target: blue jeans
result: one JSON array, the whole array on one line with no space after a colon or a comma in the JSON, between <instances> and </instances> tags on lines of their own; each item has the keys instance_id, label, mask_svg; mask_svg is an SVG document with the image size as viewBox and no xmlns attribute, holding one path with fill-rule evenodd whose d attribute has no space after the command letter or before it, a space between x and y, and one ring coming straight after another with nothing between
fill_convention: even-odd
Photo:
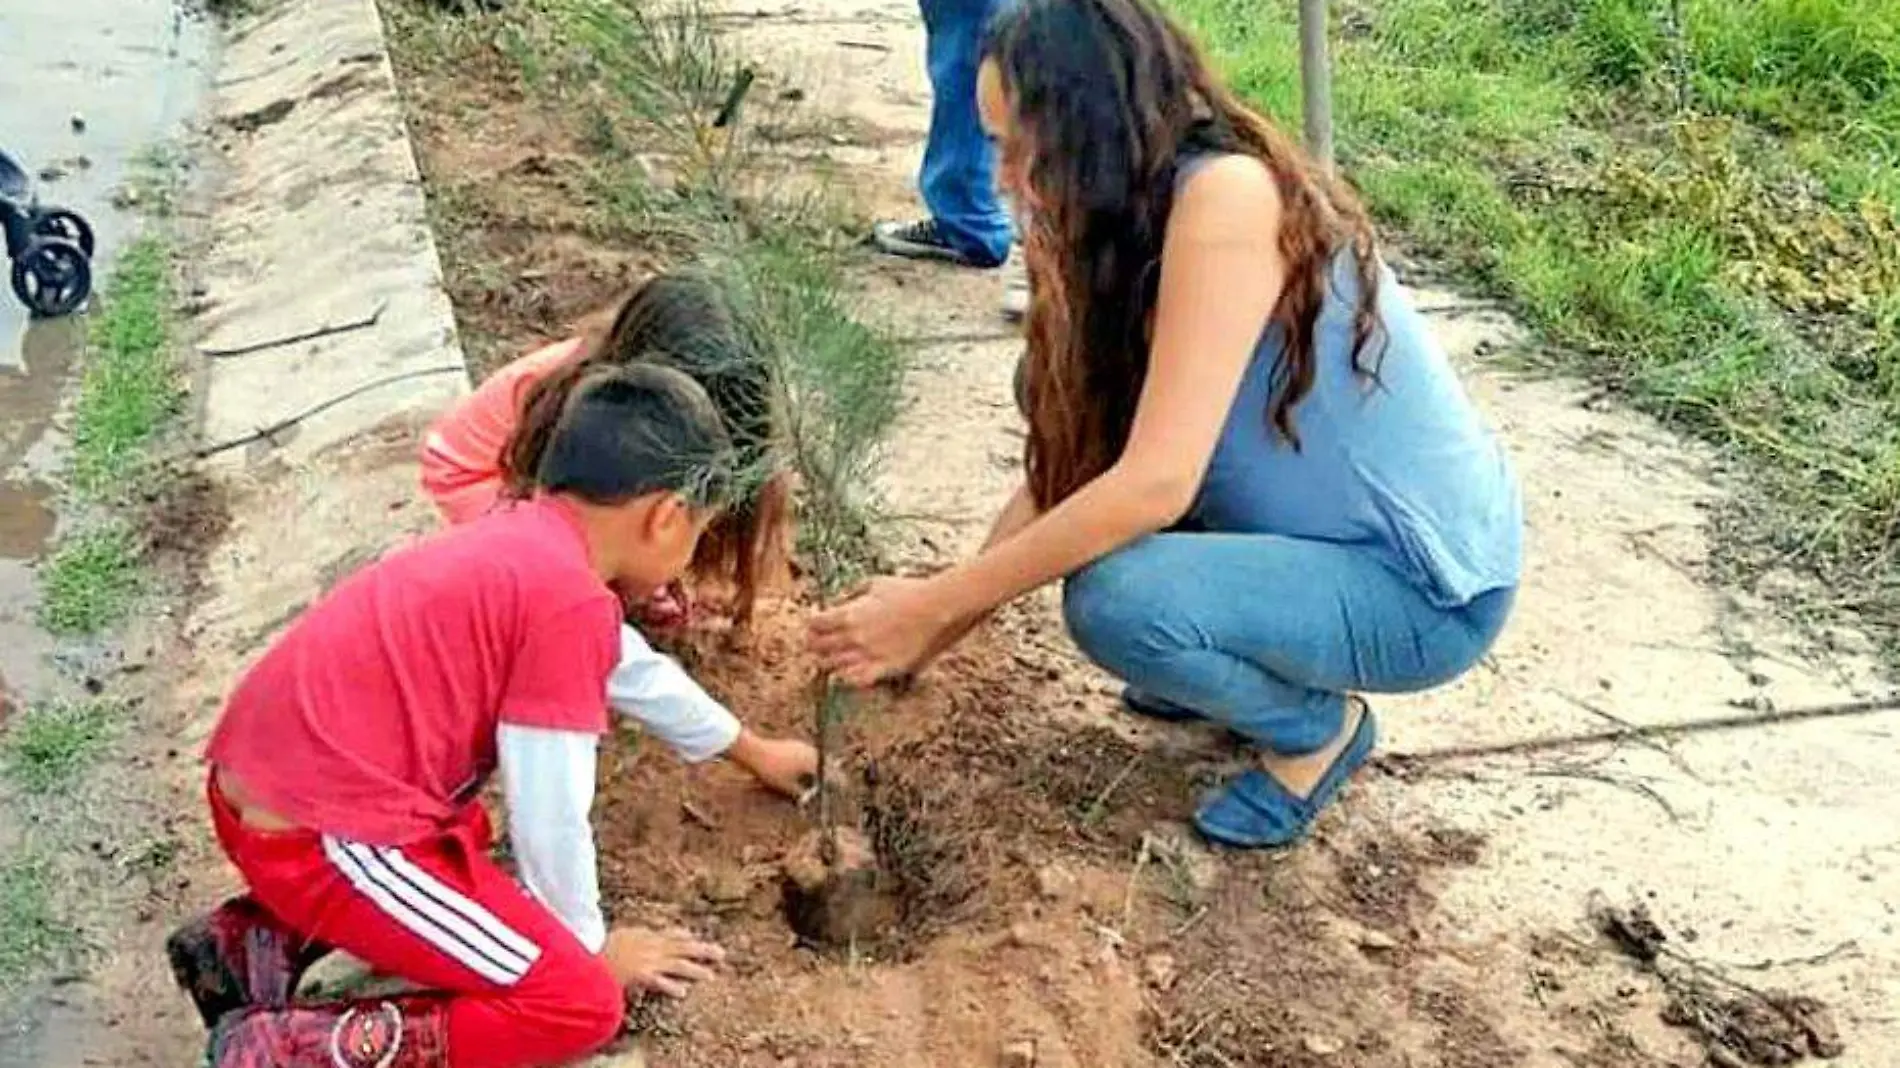
<instances>
[{"instance_id":1,"label":"blue jeans","mask_svg":"<svg viewBox=\"0 0 1900 1068\"><path fill-rule=\"evenodd\" d=\"M931 119L920 179L922 197L946 240L959 252L984 265L999 265L1007 259L1013 240L1012 220L999 201L996 184L994 147L980 125L976 90L982 37L989 19L1005 0L919 0L927 34L927 67L933 94Z\"/></svg>"},{"instance_id":2,"label":"blue jeans","mask_svg":"<svg viewBox=\"0 0 1900 1068\"><path fill-rule=\"evenodd\" d=\"M1432 604L1413 584L1383 564L1369 548L1261 534L1162 533L1124 547L1068 578L1064 591L1064 615L1074 640L1091 659L1143 692L1205 715L1270 751L1293 756L1322 749L1344 726L1346 691L1395 693L1425 690L1450 681L1478 663L1504 627L1516 591L1507 589L1484 594L1466 606L1446 609Z\"/></svg>"}]
</instances>

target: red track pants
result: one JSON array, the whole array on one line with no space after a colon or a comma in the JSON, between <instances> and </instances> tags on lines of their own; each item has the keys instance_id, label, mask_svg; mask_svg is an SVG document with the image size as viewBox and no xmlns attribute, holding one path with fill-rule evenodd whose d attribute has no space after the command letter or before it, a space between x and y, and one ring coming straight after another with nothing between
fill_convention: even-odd
<instances>
[{"instance_id":1,"label":"red track pants","mask_svg":"<svg viewBox=\"0 0 1900 1068\"><path fill-rule=\"evenodd\" d=\"M533 898L486 856L493 830L480 804L470 804L456 824L435 838L399 848L367 846L305 831L267 832L244 826L214 783L208 791L218 839L257 900L285 924L307 938L339 948L378 971L448 995L448 1060L451 1068L524 1068L565 1064L604 1046L618 1034L624 1011L623 993L600 957L587 951L549 910Z\"/></svg>"}]
</instances>

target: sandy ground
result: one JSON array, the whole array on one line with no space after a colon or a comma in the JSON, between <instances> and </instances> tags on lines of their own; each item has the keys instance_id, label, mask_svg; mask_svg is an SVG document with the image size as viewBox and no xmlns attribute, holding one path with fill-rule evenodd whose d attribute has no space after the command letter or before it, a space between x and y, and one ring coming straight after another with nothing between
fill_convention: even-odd
<instances>
[{"instance_id":1,"label":"sandy ground","mask_svg":"<svg viewBox=\"0 0 1900 1068\"><path fill-rule=\"evenodd\" d=\"M1586 919L1594 899L1646 902L1682 955L1731 984L1795 990L1831 1003L1854 1066L1900 1060L1900 945L1890 915L1900 876L1881 812L1897 767L1885 719L1845 719L1515 758L1434 764L1362 778L1313 843L1283 859L1218 855L1193 844L1180 825L1194 790L1234 758L1213 739L1125 722L1105 680L1074 660L1043 599L1012 613L948 662L918 693L852 722L850 757L865 775L859 807L896 884L898 921L883 943L840 955L798 947L778 914L777 861L807 824L723 767L684 770L646 746L614 747L602 780L603 889L617 917L688 921L735 949L735 968L681 1010L638 1014L638 1039L604 1063L809 1068L827 1065L1553 1066L1702 1065L1704 1054L1661 1020L1690 965L1665 959L1666 982L1607 948ZM408 147L367 0L303 1L231 43L212 140L232 171L213 209L203 343L232 345L388 308L375 325L249 363L214 365L206 390L206 441L227 441L341 390L394 374L419 374L327 411L292 435L223 453L209 468L230 498L231 531L207 559L207 594L188 615L162 731L180 750L162 768L188 810L195 747L237 671L286 620L333 578L430 522L412 487L418 422L463 387L458 352ZM1790 707L1851 697L1871 687L1869 666L1843 654L1820 662L1769 616L1702 583L1706 507L1722 493L1710 459L1571 383L1514 379L1489 362L1511 328L1447 293L1420 291L1475 395L1512 446L1529 497L1532 560L1515 622L1493 657L1457 687L1381 707L1390 753L1729 714L1736 702ZM1021 441L1007 386L1020 345L999 323L997 277L868 260L858 274L863 309L914 341L911 400L884 465L901 561L943 561L970 546L1016 478ZM906 213L928 105L915 10L851 0L749 5L726 21L839 132L806 147L843 163L871 210ZM184 1063L199 1037L149 952L164 924L229 884L200 837L185 862L197 875L73 996L73 1025L116 1019L60 1064ZM794 604L769 611L741 657L711 642L693 657L709 683L765 728L796 728L808 679ZM418 139L424 172L454 157L448 122ZM493 98L498 122L520 102Z\"/></svg>"},{"instance_id":2,"label":"sandy ground","mask_svg":"<svg viewBox=\"0 0 1900 1068\"><path fill-rule=\"evenodd\" d=\"M1799 988L1835 1002L1851 1035L1853 1064L1900 1060L1900 937L1893 928L1900 864L1890 827L1893 721L1870 717L1689 737L1659 749L1631 746L1540 758L1473 762L1411 782L1372 782L1351 801L1406 823L1427 816L1481 831L1491 843L1480 863L1452 874L1441 904L1460 940L1521 948L1528 933L1574 928L1592 893L1645 896L1670 924L1698 932L1695 950L1713 961L1756 962L1809 957L1852 943L1823 963L1751 970L1751 982ZM1701 581L1709 549L1703 515L1722 492L1709 457L1574 383L1517 378L1485 358L1516 339L1509 323L1450 294L1426 289L1415 294L1465 373L1468 388L1508 442L1527 493L1530 532L1527 578L1512 626L1488 663L1457 685L1419 699L1381 702L1388 751L1404 752L1602 729L1609 717L1637 724L1732 715L1737 704L1768 702L1781 708L1846 700L1878 689L1870 663L1845 655L1817 661L1784 625ZM872 204L907 215L918 210L908 194L928 117L921 34L912 6L857 0L749 4L742 34L799 76L813 100L887 136L850 158ZM1008 396L1017 341L924 347L911 386L914 404L894 435L888 478L894 511L941 518L915 526L916 553L937 558L974 543L1016 480L1021 431ZM873 307L907 333L979 333L995 326L999 282L934 268L876 267L867 281ZM1497 974L1491 992L1506 1004L1530 999L1525 975ZM1105 697L1090 712L1117 715Z\"/></svg>"}]
</instances>

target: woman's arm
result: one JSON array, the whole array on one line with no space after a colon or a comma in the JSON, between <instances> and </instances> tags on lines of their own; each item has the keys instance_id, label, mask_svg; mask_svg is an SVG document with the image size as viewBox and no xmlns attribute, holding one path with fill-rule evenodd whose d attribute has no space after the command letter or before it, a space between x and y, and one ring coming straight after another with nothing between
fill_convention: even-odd
<instances>
[{"instance_id":1,"label":"woman's arm","mask_svg":"<svg viewBox=\"0 0 1900 1068\"><path fill-rule=\"evenodd\" d=\"M1260 161L1230 156L1211 164L1188 182L1177 201L1165 240L1149 370L1124 452L1111 468L1040 516L1015 515L1022 525L975 558L926 580L875 582L866 595L814 620L813 646L844 681L861 686L911 670L943 638L1028 591L1068 574L1148 533L1166 528L1183 517L1194 500L1247 367L1284 285L1285 265L1278 244L1281 200L1271 175Z\"/></svg>"}]
</instances>

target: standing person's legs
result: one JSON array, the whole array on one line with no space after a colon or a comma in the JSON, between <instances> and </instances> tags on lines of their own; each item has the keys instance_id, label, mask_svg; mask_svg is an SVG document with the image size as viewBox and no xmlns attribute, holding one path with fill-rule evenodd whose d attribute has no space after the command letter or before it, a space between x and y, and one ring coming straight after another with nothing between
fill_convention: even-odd
<instances>
[{"instance_id":1,"label":"standing person's legs","mask_svg":"<svg viewBox=\"0 0 1900 1068\"><path fill-rule=\"evenodd\" d=\"M1373 740L1372 718L1347 697L1350 692L1416 692L1448 682L1473 666L1495 640L1508 614L1513 592L1496 590L1461 608L1439 608L1367 548L1267 535L1172 533L1147 538L1093 564L1067 581L1064 612L1074 639L1091 658L1164 707L1222 723L1264 750L1266 769L1243 776L1201 810L1196 820L1209 835L1234 844L1279 845L1298 836L1347 775L1366 758ZM1328 762L1317 780L1291 789L1274 778L1275 763L1310 756Z\"/></svg>"},{"instance_id":2,"label":"standing person's legs","mask_svg":"<svg viewBox=\"0 0 1900 1068\"><path fill-rule=\"evenodd\" d=\"M400 848L368 846L301 831L268 834L242 826L214 788L211 802L220 840L262 906L305 939L336 946L384 974L403 978L429 993L324 1006L252 1007L224 1017L213 1038L212 1068L332 1068L336 1064L384 1068L518 1068L571 1062L608 1043L620 1029L625 995L601 958L585 949L557 919L487 858L487 820L476 806L463 824L432 840Z\"/></svg>"},{"instance_id":3,"label":"standing person's legs","mask_svg":"<svg viewBox=\"0 0 1900 1068\"><path fill-rule=\"evenodd\" d=\"M982 36L997 0L920 0L926 29L927 65L933 93L931 119L919 185L931 218L908 225L880 224L874 235L880 247L893 254L946 260L986 269L1004 264L1013 241L1013 222L997 196L994 149L982 128L978 112L976 86Z\"/></svg>"}]
</instances>

